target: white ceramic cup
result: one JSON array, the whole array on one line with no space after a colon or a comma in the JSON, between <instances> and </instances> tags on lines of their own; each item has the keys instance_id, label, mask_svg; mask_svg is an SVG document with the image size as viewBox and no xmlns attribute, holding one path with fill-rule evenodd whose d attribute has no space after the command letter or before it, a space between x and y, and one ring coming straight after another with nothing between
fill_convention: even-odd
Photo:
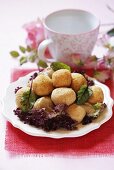
<instances>
[{"instance_id":1,"label":"white ceramic cup","mask_svg":"<svg viewBox=\"0 0 114 170\"><path fill-rule=\"evenodd\" d=\"M78 54L85 59L87 57L91 55L92 51L97 39L99 30L100 23L98 19L92 14L89 12L83 10L75 9L63 9L65 10L60 10L52 13L50 14L46 17L45 18L43 22L45 34L45 41L41 42L38 48L38 50L39 58L46 61L60 61L65 62L69 64L73 62L71 58L72 54ZM48 47L52 57L52 59L47 59L44 54L47 47Z\"/></svg>"}]
</instances>

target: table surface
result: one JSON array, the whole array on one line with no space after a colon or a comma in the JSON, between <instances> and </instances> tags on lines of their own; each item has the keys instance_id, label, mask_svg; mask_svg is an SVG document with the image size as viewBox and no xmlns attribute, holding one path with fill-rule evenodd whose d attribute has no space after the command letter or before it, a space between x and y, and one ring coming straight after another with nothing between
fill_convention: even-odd
<instances>
[{"instance_id":1,"label":"table surface","mask_svg":"<svg viewBox=\"0 0 114 170\"><path fill-rule=\"evenodd\" d=\"M1 98L4 96L5 90L8 85L10 81L10 72L13 67L18 67L18 63L10 57L9 52L10 50L18 48L19 44L25 44L25 40L26 34L22 27L23 24L36 19L38 16L42 18L46 16L49 13L56 10L66 8L77 8L87 10L93 13L100 19L102 24L114 23L114 12L113 12L107 8L107 3L110 7L114 8L114 0L56 0L19 0L17 1L13 0L7 1L9 0L0 0L0 23L1 21L0 28L0 83L0 94ZM114 162L113 164L114 157L98 157L76 158L46 157L25 157L21 156L11 157L10 156L7 151L4 150L5 130L5 120L0 113L0 170L17 170L21 169L34 170L38 169L42 170L43 169L53 169L66 170L68 169L73 170L77 168L81 170L86 169L99 170L106 169L110 170L114 170ZM104 26L103 29L108 30L110 26ZM24 66L28 68L28 65ZM34 68L34 65L30 66Z\"/></svg>"}]
</instances>

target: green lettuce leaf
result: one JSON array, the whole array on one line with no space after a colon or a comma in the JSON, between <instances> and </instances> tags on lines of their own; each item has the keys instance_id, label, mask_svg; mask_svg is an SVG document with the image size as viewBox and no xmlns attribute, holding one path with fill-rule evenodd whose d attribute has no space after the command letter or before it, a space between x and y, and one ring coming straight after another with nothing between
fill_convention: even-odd
<instances>
[{"instance_id":1,"label":"green lettuce leaf","mask_svg":"<svg viewBox=\"0 0 114 170\"><path fill-rule=\"evenodd\" d=\"M37 64L38 66L43 68L47 68L48 66L46 62L42 60L39 60Z\"/></svg>"},{"instance_id":2,"label":"green lettuce leaf","mask_svg":"<svg viewBox=\"0 0 114 170\"><path fill-rule=\"evenodd\" d=\"M55 71L56 71L60 69L66 69L70 71L71 71L71 70L70 66L67 65L61 62L54 62L49 66Z\"/></svg>"},{"instance_id":3,"label":"green lettuce leaf","mask_svg":"<svg viewBox=\"0 0 114 170\"><path fill-rule=\"evenodd\" d=\"M77 99L76 103L80 105L84 104L86 101L87 103L87 101L92 94L92 90L90 88L89 89L87 85L82 85L80 89L77 93Z\"/></svg>"},{"instance_id":4,"label":"green lettuce leaf","mask_svg":"<svg viewBox=\"0 0 114 170\"><path fill-rule=\"evenodd\" d=\"M32 109L32 108L34 104L37 99L36 93L35 95L30 89L28 90L27 91L23 93L23 95L21 99L22 109L23 112L27 112L28 110Z\"/></svg>"}]
</instances>

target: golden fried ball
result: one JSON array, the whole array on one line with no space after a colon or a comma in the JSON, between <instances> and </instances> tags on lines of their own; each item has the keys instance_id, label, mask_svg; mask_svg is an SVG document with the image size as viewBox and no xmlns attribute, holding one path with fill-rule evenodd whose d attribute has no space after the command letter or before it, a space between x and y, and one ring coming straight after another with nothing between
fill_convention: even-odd
<instances>
[{"instance_id":1,"label":"golden fried ball","mask_svg":"<svg viewBox=\"0 0 114 170\"><path fill-rule=\"evenodd\" d=\"M93 93L90 97L88 101L89 103L93 104L98 103L96 102L102 103L104 99L104 95L102 89L100 87L93 85L95 86L91 86L90 89L91 89Z\"/></svg>"},{"instance_id":2,"label":"golden fried ball","mask_svg":"<svg viewBox=\"0 0 114 170\"><path fill-rule=\"evenodd\" d=\"M20 89L19 89L16 94L16 103L17 107L22 109L22 103L21 105L22 99L23 93L24 93L30 90L30 87L24 87Z\"/></svg>"},{"instance_id":3,"label":"golden fried ball","mask_svg":"<svg viewBox=\"0 0 114 170\"><path fill-rule=\"evenodd\" d=\"M76 95L74 91L70 88L67 88L63 87L61 88L57 88L52 91L51 98L53 102L55 105L62 104L70 105L71 104L76 100Z\"/></svg>"},{"instance_id":4,"label":"golden fried ball","mask_svg":"<svg viewBox=\"0 0 114 170\"><path fill-rule=\"evenodd\" d=\"M87 85L87 82L85 78L82 74L78 73L72 73L71 76L72 76L72 80L71 85L72 89L76 92L80 89L82 85Z\"/></svg>"},{"instance_id":5,"label":"golden fried ball","mask_svg":"<svg viewBox=\"0 0 114 170\"><path fill-rule=\"evenodd\" d=\"M45 96L47 97L42 97L36 100L36 101L33 108L36 109L47 108L45 109L49 110L53 107L53 103L51 99L52 98Z\"/></svg>"},{"instance_id":6,"label":"golden fried ball","mask_svg":"<svg viewBox=\"0 0 114 170\"><path fill-rule=\"evenodd\" d=\"M71 74L69 70L65 69L61 69L56 71L52 74L52 78L53 86L58 87L69 87L71 83Z\"/></svg>"},{"instance_id":7,"label":"golden fried ball","mask_svg":"<svg viewBox=\"0 0 114 170\"><path fill-rule=\"evenodd\" d=\"M82 121L86 114L86 113L83 107L75 104L73 104L69 106L67 110L67 112L71 118L75 120L79 123Z\"/></svg>"},{"instance_id":8,"label":"golden fried ball","mask_svg":"<svg viewBox=\"0 0 114 170\"><path fill-rule=\"evenodd\" d=\"M34 79L33 84L33 89L34 93L35 93L40 96L43 96L48 95L52 92L53 88L53 84L51 79L49 78L50 77L44 74L40 74Z\"/></svg>"}]
</instances>

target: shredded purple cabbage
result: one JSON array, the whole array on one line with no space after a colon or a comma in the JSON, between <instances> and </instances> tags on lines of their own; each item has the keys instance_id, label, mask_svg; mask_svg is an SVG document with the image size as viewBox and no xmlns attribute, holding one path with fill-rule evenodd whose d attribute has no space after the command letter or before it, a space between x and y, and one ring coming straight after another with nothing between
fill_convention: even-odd
<instances>
[{"instance_id":1,"label":"shredded purple cabbage","mask_svg":"<svg viewBox=\"0 0 114 170\"><path fill-rule=\"evenodd\" d=\"M32 75L31 75L29 80L31 81L31 80L35 79L38 75L38 73L36 72ZM38 71L38 72L42 72L44 69L43 68L39 68Z\"/></svg>"},{"instance_id":2,"label":"shredded purple cabbage","mask_svg":"<svg viewBox=\"0 0 114 170\"><path fill-rule=\"evenodd\" d=\"M85 74L85 70L83 69L77 69L79 68L75 69L74 68L73 73L79 73L83 75Z\"/></svg>"},{"instance_id":3,"label":"shredded purple cabbage","mask_svg":"<svg viewBox=\"0 0 114 170\"><path fill-rule=\"evenodd\" d=\"M16 94L18 90L22 88L23 87L16 87L14 93L15 91L15 95Z\"/></svg>"},{"instance_id":4,"label":"shredded purple cabbage","mask_svg":"<svg viewBox=\"0 0 114 170\"><path fill-rule=\"evenodd\" d=\"M86 115L82 121L83 126L84 125L88 125L86 124L92 123L93 119L93 117L89 116Z\"/></svg>"},{"instance_id":5,"label":"shredded purple cabbage","mask_svg":"<svg viewBox=\"0 0 114 170\"><path fill-rule=\"evenodd\" d=\"M88 87L89 86L93 86L95 84L93 80L87 79L86 78L87 82Z\"/></svg>"},{"instance_id":6,"label":"shredded purple cabbage","mask_svg":"<svg viewBox=\"0 0 114 170\"><path fill-rule=\"evenodd\" d=\"M44 108L37 110L33 109L27 112L22 112L22 110L18 108L15 110L14 111L15 115L17 115L21 121L22 121L26 124L32 125L38 128L41 128L46 131L53 131L58 129L75 130L76 128L77 122L70 117L66 112L67 105L61 104L56 106L55 106L51 113L47 112L45 108Z\"/></svg>"},{"instance_id":7,"label":"shredded purple cabbage","mask_svg":"<svg viewBox=\"0 0 114 170\"><path fill-rule=\"evenodd\" d=\"M38 73L36 72L32 75L31 75L29 80L31 81L31 80L35 79L38 75Z\"/></svg>"}]
</instances>

